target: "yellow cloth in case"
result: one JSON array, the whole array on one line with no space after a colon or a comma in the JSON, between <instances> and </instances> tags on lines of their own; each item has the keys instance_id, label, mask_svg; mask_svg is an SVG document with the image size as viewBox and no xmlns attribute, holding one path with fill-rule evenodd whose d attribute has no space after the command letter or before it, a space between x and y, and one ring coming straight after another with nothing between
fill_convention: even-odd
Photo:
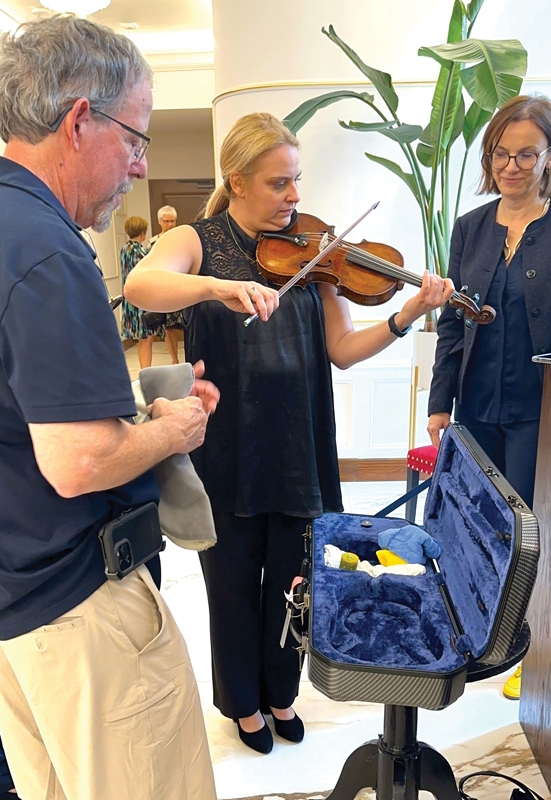
<instances>
[{"instance_id":1,"label":"yellow cloth in case","mask_svg":"<svg viewBox=\"0 0 551 800\"><path fill-rule=\"evenodd\" d=\"M375 554L382 565L387 567L402 564L407 564L408 562L389 550L384 549L382 550L377 550Z\"/></svg>"}]
</instances>

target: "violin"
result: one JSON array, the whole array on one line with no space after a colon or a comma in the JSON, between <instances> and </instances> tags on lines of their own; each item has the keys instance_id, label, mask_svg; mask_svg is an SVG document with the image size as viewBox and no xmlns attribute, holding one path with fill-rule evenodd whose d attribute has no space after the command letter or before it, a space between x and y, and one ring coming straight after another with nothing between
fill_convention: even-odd
<instances>
[{"instance_id":1,"label":"violin","mask_svg":"<svg viewBox=\"0 0 551 800\"><path fill-rule=\"evenodd\" d=\"M334 228L313 215L298 212L296 220L292 226L279 232L263 232L260 236L256 253L259 270L267 280L285 288L289 285L305 286L309 282L325 282L336 286L338 294L360 305L377 305L387 302L406 283L419 288L423 284L420 275L406 271L403 267L403 259L398 250L386 244L364 241L354 244L343 241L302 276L297 276L320 252L334 237ZM480 308L474 300L462 292L455 291L449 301L452 307L463 310L465 315L479 324L487 324L495 320L496 312L491 306L485 305Z\"/></svg>"}]
</instances>

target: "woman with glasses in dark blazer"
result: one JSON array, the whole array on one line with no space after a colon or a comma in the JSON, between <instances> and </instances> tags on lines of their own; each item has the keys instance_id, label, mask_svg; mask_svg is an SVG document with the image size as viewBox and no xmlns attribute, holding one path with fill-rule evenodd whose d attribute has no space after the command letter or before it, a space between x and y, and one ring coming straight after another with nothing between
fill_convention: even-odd
<instances>
[{"instance_id":1,"label":"woman with glasses in dark blazer","mask_svg":"<svg viewBox=\"0 0 551 800\"><path fill-rule=\"evenodd\" d=\"M551 152L551 103L544 97L519 96L506 103L489 123L483 139L480 193L495 193L501 196L458 219L453 232L448 273L457 287L468 286L468 293L480 303L495 307L497 318L491 325L479 326L449 306L444 307L438 326L438 343L429 400L429 433L434 444L439 445L440 431L448 426L454 402L456 420L466 425L486 452L528 505L532 505L537 440L542 390L541 368L532 362L532 356L551 351L551 229L549 209Z\"/></svg>"},{"instance_id":2,"label":"woman with glasses in dark blazer","mask_svg":"<svg viewBox=\"0 0 551 800\"><path fill-rule=\"evenodd\" d=\"M448 275L457 287L463 287L480 304L490 304L498 314L491 325L479 326L448 305L444 309L438 322L438 342L429 399L428 431L434 445L439 445L441 431L449 424L453 406L456 421L464 424L527 505L532 506L543 377L541 367L532 362L533 355L551 352L551 228L549 171L551 164L551 104L546 97L519 96L507 102L491 120L484 134L482 146L482 172L479 189L480 194L499 194L498 198L468 213L457 220L452 237ZM520 673L515 676L516 687L510 697L518 697L520 693Z\"/></svg>"}]
</instances>

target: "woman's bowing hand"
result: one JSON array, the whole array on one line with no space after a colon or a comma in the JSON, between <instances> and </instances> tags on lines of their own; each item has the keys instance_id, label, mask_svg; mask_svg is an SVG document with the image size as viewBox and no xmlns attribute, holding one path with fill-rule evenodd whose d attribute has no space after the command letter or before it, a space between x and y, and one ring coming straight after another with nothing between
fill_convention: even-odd
<instances>
[{"instance_id":1,"label":"woman's bowing hand","mask_svg":"<svg viewBox=\"0 0 551 800\"><path fill-rule=\"evenodd\" d=\"M213 299L220 301L229 309L238 313L257 314L263 321L267 321L271 315L279 306L279 296L278 291L253 281L242 281L214 279Z\"/></svg>"},{"instance_id":2,"label":"woman's bowing hand","mask_svg":"<svg viewBox=\"0 0 551 800\"><path fill-rule=\"evenodd\" d=\"M413 297L405 303L401 313L406 319L408 325L420 317L444 305L450 298L455 290L454 283L448 278L444 279L435 274L431 274L426 269L422 278L422 285L420 291Z\"/></svg>"}]
</instances>

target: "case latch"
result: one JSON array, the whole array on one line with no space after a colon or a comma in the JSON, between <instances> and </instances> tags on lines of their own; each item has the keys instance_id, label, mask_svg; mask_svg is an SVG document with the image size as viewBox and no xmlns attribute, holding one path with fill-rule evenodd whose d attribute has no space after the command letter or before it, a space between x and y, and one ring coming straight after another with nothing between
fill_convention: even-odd
<instances>
[{"instance_id":1,"label":"case latch","mask_svg":"<svg viewBox=\"0 0 551 800\"><path fill-rule=\"evenodd\" d=\"M518 497L514 495L507 495L507 502L512 508L521 509L525 508L523 501Z\"/></svg>"}]
</instances>

